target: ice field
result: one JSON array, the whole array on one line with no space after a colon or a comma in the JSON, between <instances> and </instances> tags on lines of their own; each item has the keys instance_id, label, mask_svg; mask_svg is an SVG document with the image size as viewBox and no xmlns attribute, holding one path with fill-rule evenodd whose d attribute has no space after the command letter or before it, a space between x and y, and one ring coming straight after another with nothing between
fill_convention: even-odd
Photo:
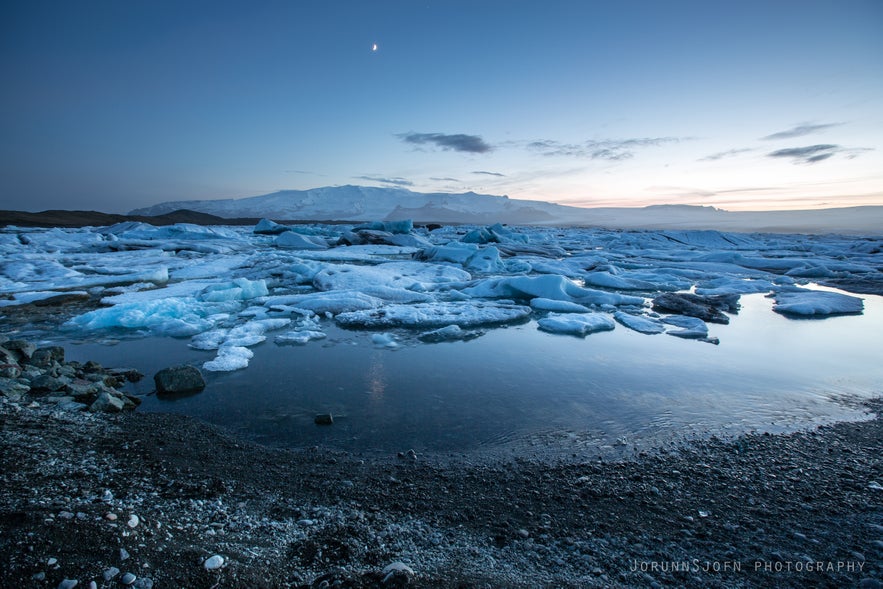
<instances>
[{"instance_id":1,"label":"ice field","mask_svg":"<svg viewBox=\"0 0 883 589\"><path fill-rule=\"evenodd\" d=\"M319 440L382 447L394 443L446 450L499 442L564 436L580 446L607 446L615 442L683 431L723 431L792 426L858 414L842 398L880 394L883 377L876 334L883 328L882 297L817 286L821 282L848 285L853 291L878 292L883 278L883 238L727 233L712 231L627 231L489 226L413 227L409 221L287 227L266 220L253 227L152 226L136 223L85 229L6 228L0 235L0 309L73 293L100 299L103 307L77 315L40 338L78 344L81 354L150 371L178 362L194 363L210 376L208 389L199 396L171 401L148 400L142 408L184 411L284 443ZM309 415L330 410L347 417L330 433L316 433ZM385 407L372 405L381 378Z\"/></svg>"}]
</instances>

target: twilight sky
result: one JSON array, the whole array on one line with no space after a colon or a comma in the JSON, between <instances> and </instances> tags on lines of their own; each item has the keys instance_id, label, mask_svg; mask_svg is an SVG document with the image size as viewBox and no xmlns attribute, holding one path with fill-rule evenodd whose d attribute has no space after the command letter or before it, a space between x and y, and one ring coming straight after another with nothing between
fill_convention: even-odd
<instances>
[{"instance_id":1,"label":"twilight sky","mask_svg":"<svg viewBox=\"0 0 883 589\"><path fill-rule=\"evenodd\" d=\"M36 211L53 207L121 212L167 200L252 196L282 189L352 184L399 186L418 191L482 192L586 206L639 206L664 203L712 205L736 211L883 204L883 2L878 0L600 1L438 0L310 1L12 0L4 4L0 21L0 207Z\"/></svg>"}]
</instances>

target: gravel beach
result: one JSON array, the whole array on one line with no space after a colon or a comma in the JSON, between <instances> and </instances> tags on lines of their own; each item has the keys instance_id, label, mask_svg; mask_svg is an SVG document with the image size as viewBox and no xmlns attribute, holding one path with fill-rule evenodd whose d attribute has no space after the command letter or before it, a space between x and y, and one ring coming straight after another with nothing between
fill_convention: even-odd
<instances>
[{"instance_id":1,"label":"gravel beach","mask_svg":"<svg viewBox=\"0 0 883 589\"><path fill-rule=\"evenodd\" d=\"M663 587L880 587L883 576L883 440L878 401L868 405L870 419L784 435L747 435L734 440L710 439L613 462L467 459L441 461L412 454L372 457L316 447L290 450L259 446L189 417L133 411L113 414L67 411L35 401L0 399L0 587L112 587L127 583L135 587Z\"/></svg>"}]
</instances>

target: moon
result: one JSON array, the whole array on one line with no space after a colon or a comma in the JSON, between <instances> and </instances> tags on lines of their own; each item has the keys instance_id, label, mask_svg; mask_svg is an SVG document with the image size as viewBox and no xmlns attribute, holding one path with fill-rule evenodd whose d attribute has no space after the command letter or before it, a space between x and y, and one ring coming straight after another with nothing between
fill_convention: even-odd
<instances>
[{"instance_id":1,"label":"moon","mask_svg":"<svg viewBox=\"0 0 883 589\"><path fill-rule=\"evenodd\" d=\"M377 43L373 43L372 48L372 52L376 52L378 50L378 46Z\"/></svg>"}]
</instances>

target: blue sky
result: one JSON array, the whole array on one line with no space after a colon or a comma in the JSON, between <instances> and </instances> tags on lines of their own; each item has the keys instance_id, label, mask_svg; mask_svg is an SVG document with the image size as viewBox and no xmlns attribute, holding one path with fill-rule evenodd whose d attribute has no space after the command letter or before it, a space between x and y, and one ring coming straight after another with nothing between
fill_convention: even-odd
<instances>
[{"instance_id":1,"label":"blue sky","mask_svg":"<svg viewBox=\"0 0 883 589\"><path fill-rule=\"evenodd\" d=\"M0 207L27 210L62 208L120 212L166 200L251 196L283 189L349 184L401 186L418 191L483 192L587 206L639 206L664 203L712 205L729 209L810 208L883 203L883 1L606 2L433 1L197 2L147 0L59 2L28 1L5 2L0 32Z\"/></svg>"}]
</instances>

